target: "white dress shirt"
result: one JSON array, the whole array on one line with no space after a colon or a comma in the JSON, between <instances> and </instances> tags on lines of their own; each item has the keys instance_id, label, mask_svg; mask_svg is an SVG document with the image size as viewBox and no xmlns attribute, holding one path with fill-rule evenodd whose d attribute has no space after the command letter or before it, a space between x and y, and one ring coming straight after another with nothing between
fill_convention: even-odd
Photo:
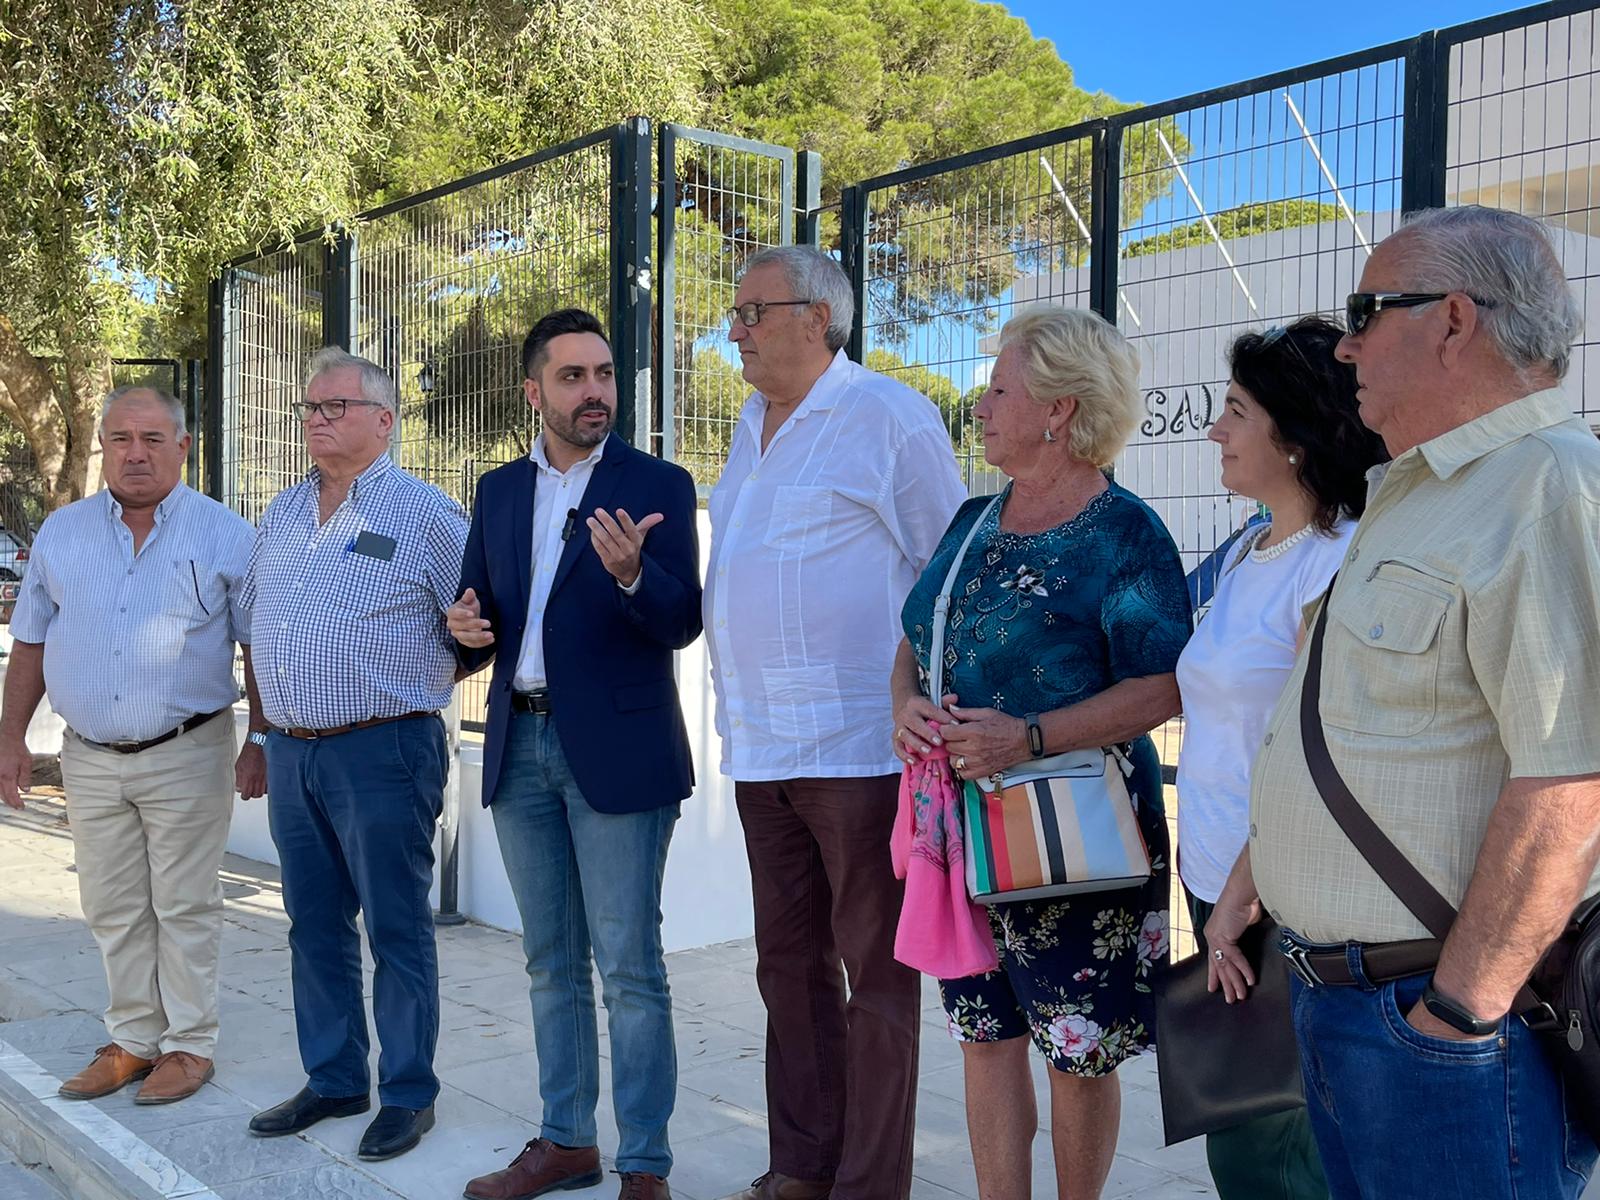
<instances>
[{"instance_id":1,"label":"white dress shirt","mask_svg":"<svg viewBox=\"0 0 1600 1200\"><path fill-rule=\"evenodd\" d=\"M545 434L538 435L529 454L536 470L531 555L532 570L527 621L513 682L515 691L532 691L547 686L542 634L543 618L563 548L570 512L581 507L582 499L594 469L603 457L605 443L603 439L589 456L562 472L550 464L545 447ZM590 537L585 521L589 514L581 512L573 522L571 536Z\"/></svg>"},{"instance_id":2,"label":"white dress shirt","mask_svg":"<svg viewBox=\"0 0 1600 1200\"><path fill-rule=\"evenodd\" d=\"M141 741L165 734L194 716L232 706L240 697L233 671L236 643L249 643L250 617L240 599L255 534L247 520L180 483L156 506L154 527L136 554L120 505L107 489L64 507L47 517L36 538L9 629L17 641L44 644L44 676L51 705L74 732L96 742Z\"/></svg>"},{"instance_id":3,"label":"white dress shirt","mask_svg":"<svg viewBox=\"0 0 1600 1200\"><path fill-rule=\"evenodd\" d=\"M893 773L900 767L890 747L893 724L890 676L905 598L965 496L947 429L936 407L919 392L849 360L842 350L762 451L760 441L767 400L754 393L743 408L724 471L711 496L712 549L703 610L717 698L716 722L723 749L721 770L740 782L807 777L859 777Z\"/></svg>"}]
</instances>

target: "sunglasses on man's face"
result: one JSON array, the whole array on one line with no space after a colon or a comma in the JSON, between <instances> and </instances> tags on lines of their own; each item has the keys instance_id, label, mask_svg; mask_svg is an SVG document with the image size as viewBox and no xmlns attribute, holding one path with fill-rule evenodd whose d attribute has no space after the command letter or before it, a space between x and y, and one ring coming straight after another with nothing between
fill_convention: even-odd
<instances>
[{"instance_id":1,"label":"sunglasses on man's face","mask_svg":"<svg viewBox=\"0 0 1600 1200\"><path fill-rule=\"evenodd\" d=\"M1420 306L1444 299L1452 293L1403 293L1377 292L1367 293L1357 292L1348 295L1345 312L1348 332L1352 335L1359 335L1378 314L1388 309ZM1492 308L1494 303L1468 295L1476 305L1487 308Z\"/></svg>"}]
</instances>

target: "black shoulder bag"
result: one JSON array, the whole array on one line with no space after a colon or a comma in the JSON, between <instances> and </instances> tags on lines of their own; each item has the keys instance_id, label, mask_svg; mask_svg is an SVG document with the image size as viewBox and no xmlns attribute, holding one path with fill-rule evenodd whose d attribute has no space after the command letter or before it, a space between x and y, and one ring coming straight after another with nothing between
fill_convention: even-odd
<instances>
[{"instance_id":1,"label":"black shoulder bag","mask_svg":"<svg viewBox=\"0 0 1600 1200\"><path fill-rule=\"evenodd\" d=\"M1561 1074L1571 1112L1591 1136L1600 1141L1600 915L1600 895L1580 903L1562 936L1548 949L1513 1002L1512 1012L1534 1032ZM1332 591L1331 582L1313 630L1301 696L1300 721L1304 754L1317 791L1337 824L1389 889L1431 934L1442 942L1452 926L1457 912L1379 828L1350 792L1332 760L1323 730L1319 706L1323 641Z\"/></svg>"}]
</instances>

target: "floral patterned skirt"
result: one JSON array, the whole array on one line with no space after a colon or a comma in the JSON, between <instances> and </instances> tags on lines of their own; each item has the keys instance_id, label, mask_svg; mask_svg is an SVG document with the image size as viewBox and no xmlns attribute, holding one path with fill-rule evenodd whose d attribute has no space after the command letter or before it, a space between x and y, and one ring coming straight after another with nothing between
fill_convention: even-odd
<instances>
[{"instance_id":1,"label":"floral patterned skirt","mask_svg":"<svg viewBox=\"0 0 1600 1200\"><path fill-rule=\"evenodd\" d=\"M1124 1059L1155 1047L1153 979L1166 965L1168 953L1169 857L1165 818L1158 805L1139 804L1139 822L1154 863L1151 880L1141 887L1076 895L1056 900L1024 901L991 906L989 916L999 954L999 968L982 976L939 981L949 1029L956 1041L991 1042L1029 1035L1054 1068L1078 1076L1098 1076L1112 1072Z\"/></svg>"}]
</instances>

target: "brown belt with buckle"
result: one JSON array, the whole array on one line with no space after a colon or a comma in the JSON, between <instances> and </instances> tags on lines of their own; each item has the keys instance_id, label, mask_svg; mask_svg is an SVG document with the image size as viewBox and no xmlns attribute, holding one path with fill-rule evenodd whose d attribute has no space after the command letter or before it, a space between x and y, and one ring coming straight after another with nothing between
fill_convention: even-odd
<instances>
[{"instance_id":1,"label":"brown belt with buckle","mask_svg":"<svg viewBox=\"0 0 1600 1200\"><path fill-rule=\"evenodd\" d=\"M198 714L188 719L177 727L159 736L142 741L128 741L107 743L94 741L77 734L80 740L89 746L122 754L133 754L163 744L197 728L230 710L225 708L208 713Z\"/></svg>"},{"instance_id":2,"label":"brown belt with buckle","mask_svg":"<svg viewBox=\"0 0 1600 1200\"><path fill-rule=\"evenodd\" d=\"M1414 940L1360 945L1358 950L1366 980L1372 983L1384 983L1429 971L1437 964L1443 943L1435 939ZM1312 951L1290 942L1284 942L1282 952L1290 967L1306 984L1313 986L1352 986L1357 984L1344 949Z\"/></svg>"},{"instance_id":3,"label":"brown belt with buckle","mask_svg":"<svg viewBox=\"0 0 1600 1200\"><path fill-rule=\"evenodd\" d=\"M336 736L350 732L399 721L429 717L437 717L437 712L418 710L394 716L372 718L323 729L315 729L292 727L274 727L275 732L301 740L314 740Z\"/></svg>"}]
</instances>

